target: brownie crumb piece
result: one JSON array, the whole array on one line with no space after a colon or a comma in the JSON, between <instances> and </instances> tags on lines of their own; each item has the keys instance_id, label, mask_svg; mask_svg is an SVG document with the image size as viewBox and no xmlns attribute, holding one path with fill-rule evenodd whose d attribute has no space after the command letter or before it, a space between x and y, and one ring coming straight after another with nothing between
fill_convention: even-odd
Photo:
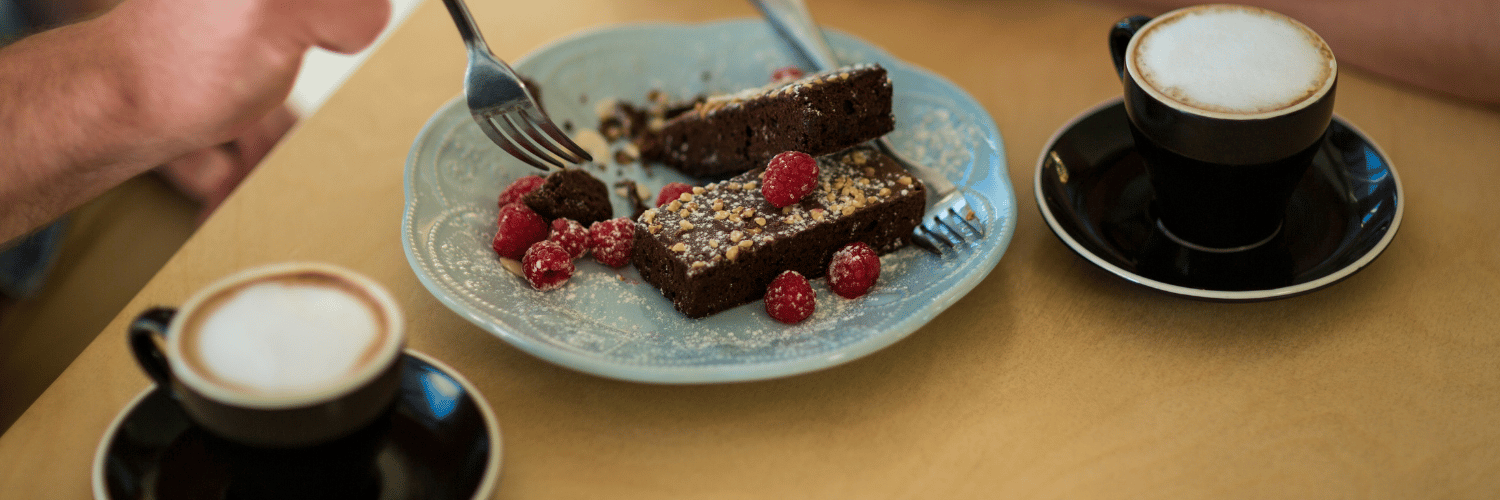
<instances>
[{"instance_id":1,"label":"brownie crumb piece","mask_svg":"<svg viewBox=\"0 0 1500 500\"><path fill-rule=\"evenodd\" d=\"M617 190L616 192L628 200L631 206L631 213L630 217L632 220L639 217L643 212L649 208L646 203L651 194L644 186L631 179L623 179L613 183Z\"/></svg>"},{"instance_id":2,"label":"brownie crumb piece","mask_svg":"<svg viewBox=\"0 0 1500 500\"><path fill-rule=\"evenodd\" d=\"M608 188L604 183L582 169L565 169L556 171L548 176L545 183L523 197L522 201L534 211L548 220L559 218L567 218L578 222L586 227L593 223L611 218L613 211L609 199Z\"/></svg>"}]
</instances>

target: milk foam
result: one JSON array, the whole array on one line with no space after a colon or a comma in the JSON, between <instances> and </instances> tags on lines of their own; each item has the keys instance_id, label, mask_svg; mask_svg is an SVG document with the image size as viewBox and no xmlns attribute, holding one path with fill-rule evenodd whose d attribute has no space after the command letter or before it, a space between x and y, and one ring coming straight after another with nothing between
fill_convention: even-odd
<instances>
[{"instance_id":1,"label":"milk foam","mask_svg":"<svg viewBox=\"0 0 1500 500\"><path fill-rule=\"evenodd\" d=\"M213 377L246 390L271 394L290 394L310 391L333 383L353 372L363 358L367 358L381 335L380 321L375 311L362 300L338 288L300 283L260 282L236 291L205 317L199 327L196 343L201 364Z\"/></svg>"},{"instance_id":2,"label":"milk foam","mask_svg":"<svg viewBox=\"0 0 1500 500\"><path fill-rule=\"evenodd\" d=\"M1165 20L1139 35L1134 55L1138 76L1144 83L1170 98L1191 107L1225 113L1251 114L1270 112L1294 106L1318 92L1333 75L1332 55L1320 38L1309 30L1274 14L1233 7L1221 7L1190 11L1174 19Z\"/></svg>"}]
</instances>

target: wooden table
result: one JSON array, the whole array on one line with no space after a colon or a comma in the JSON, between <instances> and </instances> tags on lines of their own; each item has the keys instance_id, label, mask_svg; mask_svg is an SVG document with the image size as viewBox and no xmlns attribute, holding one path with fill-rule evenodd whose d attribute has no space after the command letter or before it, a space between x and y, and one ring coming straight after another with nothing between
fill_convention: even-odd
<instances>
[{"instance_id":1,"label":"wooden table","mask_svg":"<svg viewBox=\"0 0 1500 500\"><path fill-rule=\"evenodd\" d=\"M1500 492L1500 144L1500 111L1408 88L1345 67L1336 111L1380 143L1399 171L1409 204L1396 241L1371 267L1326 290L1287 300L1246 304L1208 303L1171 297L1124 282L1071 253L1044 225L1031 188L1036 156L1054 130L1078 112L1120 93L1104 44L1108 25L1129 12L1090 4L1053 1L974 1L820 0L812 5L815 17L957 82L986 106L1003 132L1020 211L1016 236L996 269L965 298L907 339L863 359L820 372L763 382L694 386L645 385L598 378L559 367L520 352L449 311L420 286L401 251L402 168L410 143L432 112L460 91L464 57L441 3L425 2L323 108L303 123L0 440L0 498L81 498L89 496L90 462L105 427L147 383L124 345L126 321L151 304L176 304L213 279L248 266L285 260L328 260L386 282L408 314L410 345L458 368L489 398L504 430L505 462L499 498L1491 498ZM470 2L499 56L513 60L549 41L580 30L631 21L703 21L757 15L742 1L561 0L554 2Z\"/></svg>"}]
</instances>

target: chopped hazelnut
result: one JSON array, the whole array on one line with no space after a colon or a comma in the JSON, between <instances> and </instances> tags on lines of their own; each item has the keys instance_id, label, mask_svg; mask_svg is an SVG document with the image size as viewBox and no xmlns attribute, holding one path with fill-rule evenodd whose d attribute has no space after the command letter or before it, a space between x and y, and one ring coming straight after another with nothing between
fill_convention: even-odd
<instances>
[{"instance_id":1,"label":"chopped hazelnut","mask_svg":"<svg viewBox=\"0 0 1500 500\"><path fill-rule=\"evenodd\" d=\"M618 100L611 98L606 98L597 102L594 110L596 115L600 120L604 120L613 117Z\"/></svg>"},{"instance_id":2,"label":"chopped hazelnut","mask_svg":"<svg viewBox=\"0 0 1500 500\"><path fill-rule=\"evenodd\" d=\"M687 248L686 244L682 242L679 242L674 245L671 248L672 251L680 253L685 252Z\"/></svg>"},{"instance_id":3,"label":"chopped hazelnut","mask_svg":"<svg viewBox=\"0 0 1500 500\"><path fill-rule=\"evenodd\" d=\"M503 268L507 271L520 277L524 278L525 274L523 266L521 262L516 260L502 257L499 260Z\"/></svg>"}]
</instances>

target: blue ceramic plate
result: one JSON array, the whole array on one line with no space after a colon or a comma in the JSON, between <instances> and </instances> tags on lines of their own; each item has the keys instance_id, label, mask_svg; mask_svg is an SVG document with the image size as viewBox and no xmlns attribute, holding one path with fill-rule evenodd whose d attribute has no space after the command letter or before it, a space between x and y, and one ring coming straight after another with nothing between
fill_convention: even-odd
<instances>
[{"instance_id":1,"label":"blue ceramic plate","mask_svg":"<svg viewBox=\"0 0 1500 500\"><path fill-rule=\"evenodd\" d=\"M940 77L900 61L861 40L830 31L830 41L844 61L877 61L887 68L894 83L897 129L889 136L896 149L945 173L968 193L979 217L987 222L987 235L954 256L936 257L913 247L884 256L880 281L865 298L842 300L817 279L817 311L805 322L788 326L768 318L760 301L696 320L684 317L631 267L615 271L585 257L565 288L540 293L502 268L490 245L495 229L497 194L515 178L539 172L510 157L489 141L474 124L461 97L439 109L414 141L405 169L406 209L402 227L404 248L414 272L434 296L461 316L524 351L564 366L610 378L657 383L703 383L768 379L830 367L872 353L911 334L976 286L996 265L1015 231L1016 206L999 131L985 110L963 91ZM705 24L649 24L618 26L587 32L542 48L514 66L540 87L544 107L556 122L575 132L598 127L597 108L611 99L641 103L653 89L677 98L732 91L765 84L774 69L798 63L767 25L756 19ZM610 153L602 166L584 167L608 185L625 178L640 182L654 194L668 181L702 184L666 167L616 162ZM612 193L616 216L630 214L628 199Z\"/></svg>"}]
</instances>

